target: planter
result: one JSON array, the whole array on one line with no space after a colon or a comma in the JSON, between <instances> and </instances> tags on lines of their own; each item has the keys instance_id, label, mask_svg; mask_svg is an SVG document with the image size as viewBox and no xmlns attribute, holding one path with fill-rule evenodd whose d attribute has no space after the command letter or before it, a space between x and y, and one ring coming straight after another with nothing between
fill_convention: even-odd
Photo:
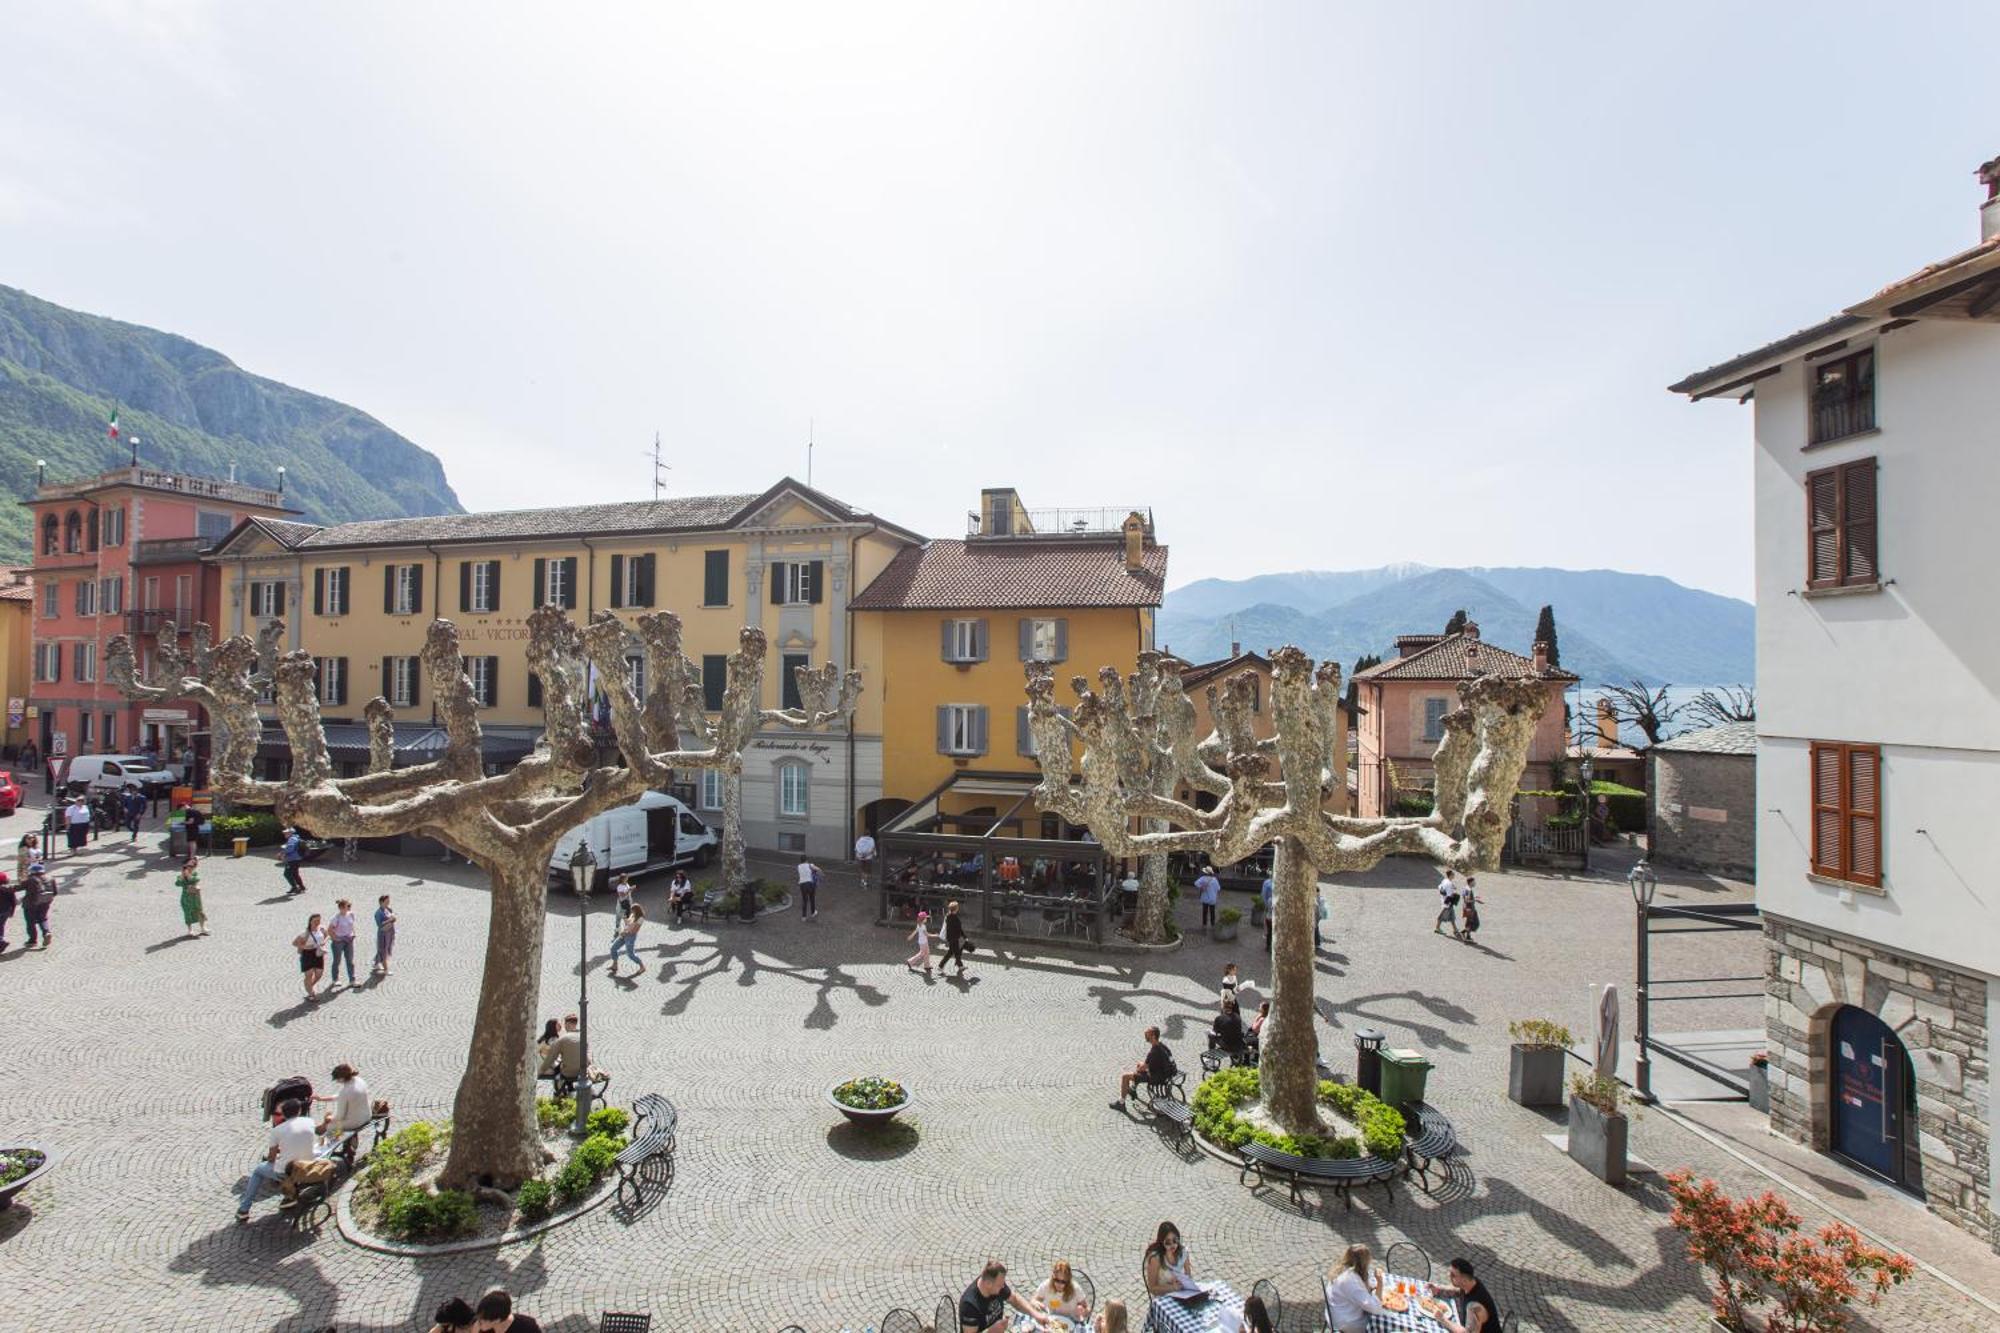
<instances>
[{"instance_id":1,"label":"planter","mask_svg":"<svg viewBox=\"0 0 2000 1333\"><path fill-rule=\"evenodd\" d=\"M6 1146L2 1151L10 1152L24 1150L34 1151L42 1155L41 1164L19 1178L0 1186L0 1211L11 1207L15 1195L51 1170L56 1159L52 1150L36 1143L19 1143Z\"/></svg>"},{"instance_id":2,"label":"planter","mask_svg":"<svg viewBox=\"0 0 2000 1333\"><path fill-rule=\"evenodd\" d=\"M1746 1075L1746 1083L1748 1091L1748 1103L1753 1110L1765 1114L1769 1114L1769 1084L1768 1065L1751 1064Z\"/></svg>"},{"instance_id":3,"label":"planter","mask_svg":"<svg viewBox=\"0 0 2000 1333\"><path fill-rule=\"evenodd\" d=\"M861 1125L875 1125L886 1124L915 1104L915 1098L905 1087L905 1096L903 1100L891 1106L878 1109L855 1107L842 1102L836 1097L834 1088L829 1088L825 1095L830 1104L852 1122Z\"/></svg>"},{"instance_id":4,"label":"planter","mask_svg":"<svg viewBox=\"0 0 2000 1333\"><path fill-rule=\"evenodd\" d=\"M1569 1101L1568 1152L1571 1157L1600 1179L1612 1185L1624 1185L1627 1175L1627 1145L1629 1124L1626 1115L1607 1114L1579 1098L1571 1097Z\"/></svg>"},{"instance_id":5,"label":"planter","mask_svg":"<svg viewBox=\"0 0 2000 1333\"><path fill-rule=\"evenodd\" d=\"M1266 910L1261 896L1254 900L1251 909L1251 915L1250 924L1254 927L1260 927L1265 924Z\"/></svg>"},{"instance_id":6,"label":"planter","mask_svg":"<svg viewBox=\"0 0 2000 1333\"><path fill-rule=\"evenodd\" d=\"M1511 1046L1508 1094L1512 1101L1527 1107L1558 1106L1564 1104L1564 1075L1567 1052L1561 1047L1535 1046L1517 1043Z\"/></svg>"},{"instance_id":7,"label":"planter","mask_svg":"<svg viewBox=\"0 0 2000 1333\"><path fill-rule=\"evenodd\" d=\"M1212 929L1211 938L1219 942L1232 941L1238 938L1239 922L1224 922L1218 921Z\"/></svg>"}]
</instances>

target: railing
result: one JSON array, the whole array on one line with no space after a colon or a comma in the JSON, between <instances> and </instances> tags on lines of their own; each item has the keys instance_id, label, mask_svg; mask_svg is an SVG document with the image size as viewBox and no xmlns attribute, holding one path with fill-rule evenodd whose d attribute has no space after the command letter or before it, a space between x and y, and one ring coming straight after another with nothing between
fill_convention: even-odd
<instances>
[{"instance_id":1,"label":"railing","mask_svg":"<svg viewBox=\"0 0 2000 1333\"><path fill-rule=\"evenodd\" d=\"M1812 417L1809 443L1821 443L1851 436L1875 428L1872 352L1864 352L1817 366L1812 394Z\"/></svg>"},{"instance_id":2,"label":"railing","mask_svg":"<svg viewBox=\"0 0 2000 1333\"><path fill-rule=\"evenodd\" d=\"M198 536L181 538L140 540L134 543L132 559L133 564L159 563L195 560L213 548L217 539Z\"/></svg>"},{"instance_id":3,"label":"railing","mask_svg":"<svg viewBox=\"0 0 2000 1333\"><path fill-rule=\"evenodd\" d=\"M38 500L78 495L107 486L122 484L175 492L204 498L283 508L285 499L282 492L231 481L177 474L140 467L128 467L109 471L92 478L77 481L41 485L35 494Z\"/></svg>"},{"instance_id":4,"label":"railing","mask_svg":"<svg viewBox=\"0 0 2000 1333\"><path fill-rule=\"evenodd\" d=\"M128 632L136 634L184 633L190 631L200 614L193 608L165 608L161 609L132 610L125 613Z\"/></svg>"},{"instance_id":5,"label":"railing","mask_svg":"<svg viewBox=\"0 0 2000 1333\"><path fill-rule=\"evenodd\" d=\"M1148 537L1154 532L1150 508L1140 506L1042 509L1017 511L996 506L990 514L973 511L968 513L967 536L983 538L1024 538L1066 536L1108 536L1122 533L1126 518L1135 513L1139 514Z\"/></svg>"},{"instance_id":6,"label":"railing","mask_svg":"<svg viewBox=\"0 0 2000 1333\"><path fill-rule=\"evenodd\" d=\"M1507 851L1514 860L1529 860L1565 856L1582 857L1584 848L1584 831L1581 826L1571 827L1527 826L1517 822L1510 826L1507 838Z\"/></svg>"}]
</instances>

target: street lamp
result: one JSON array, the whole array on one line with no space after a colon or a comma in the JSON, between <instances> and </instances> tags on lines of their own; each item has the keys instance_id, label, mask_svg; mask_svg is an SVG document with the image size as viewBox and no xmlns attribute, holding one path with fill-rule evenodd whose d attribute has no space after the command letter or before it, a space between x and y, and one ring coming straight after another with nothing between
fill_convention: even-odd
<instances>
[{"instance_id":1,"label":"street lamp","mask_svg":"<svg viewBox=\"0 0 2000 1333\"><path fill-rule=\"evenodd\" d=\"M1581 816L1580 825L1582 836L1582 869L1587 875L1590 865L1591 821L1593 800L1592 781L1594 766L1592 756L1586 751L1579 760L1579 796Z\"/></svg>"},{"instance_id":2,"label":"street lamp","mask_svg":"<svg viewBox=\"0 0 2000 1333\"><path fill-rule=\"evenodd\" d=\"M1635 905L1637 924L1636 952L1637 958L1636 1011L1635 1036L1637 1048L1635 1079L1635 1097L1639 1102L1649 1104L1654 1101L1650 1084L1649 1030L1649 915L1658 881L1647 860L1641 859L1628 874L1628 883Z\"/></svg>"},{"instance_id":3,"label":"street lamp","mask_svg":"<svg viewBox=\"0 0 2000 1333\"><path fill-rule=\"evenodd\" d=\"M592 1095L588 1041L588 1013L587 990L588 958L587 925L588 903L595 884L597 862L589 846L587 834L580 839L577 849L570 859L569 866L573 889L579 899L579 934L580 952L579 991L579 1068L575 1073L576 1116L572 1131L579 1139L587 1134Z\"/></svg>"}]
</instances>

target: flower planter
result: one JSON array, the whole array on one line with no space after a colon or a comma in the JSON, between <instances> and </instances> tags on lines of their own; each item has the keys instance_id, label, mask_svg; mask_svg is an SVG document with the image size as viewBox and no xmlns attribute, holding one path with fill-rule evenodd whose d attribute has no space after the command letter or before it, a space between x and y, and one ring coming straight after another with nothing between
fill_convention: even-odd
<instances>
[{"instance_id":1,"label":"flower planter","mask_svg":"<svg viewBox=\"0 0 2000 1333\"><path fill-rule=\"evenodd\" d=\"M1252 902L1250 924L1254 927L1260 927L1265 924L1266 916L1265 906L1260 896Z\"/></svg>"},{"instance_id":2,"label":"flower planter","mask_svg":"<svg viewBox=\"0 0 2000 1333\"><path fill-rule=\"evenodd\" d=\"M1508 1096L1517 1103L1528 1107L1559 1106L1564 1103L1564 1075L1567 1052L1561 1047L1536 1046L1517 1043L1511 1046Z\"/></svg>"},{"instance_id":3,"label":"flower planter","mask_svg":"<svg viewBox=\"0 0 2000 1333\"><path fill-rule=\"evenodd\" d=\"M1769 1114L1769 1085L1768 1066L1754 1063L1747 1070L1746 1081L1748 1093L1748 1103L1753 1110L1765 1114Z\"/></svg>"},{"instance_id":4,"label":"flower planter","mask_svg":"<svg viewBox=\"0 0 2000 1333\"><path fill-rule=\"evenodd\" d=\"M914 1105L916 1098L905 1089L904 1100L884 1108L865 1108L848 1105L835 1097L835 1089L843 1084L827 1089L826 1096L828 1102L851 1122L862 1125L878 1125L888 1123L901 1113Z\"/></svg>"},{"instance_id":5,"label":"flower planter","mask_svg":"<svg viewBox=\"0 0 2000 1333\"><path fill-rule=\"evenodd\" d=\"M1582 1099L1572 1096L1569 1101L1568 1154L1605 1183L1623 1186L1627 1176L1628 1119L1622 1114L1607 1114Z\"/></svg>"},{"instance_id":6,"label":"flower planter","mask_svg":"<svg viewBox=\"0 0 2000 1333\"><path fill-rule=\"evenodd\" d=\"M19 1178L0 1186L0 1211L12 1206L14 1195L50 1171L55 1163L55 1153L42 1145L31 1143L20 1143L0 1147L3 1152L31 1151L41 1154L42 1160L40 1164Z\"/></svg>"},{"instance_id":7,"label":"flower planter","mask_svg":"<svg viewBox=\"0 0 2000 1333\"><path fill-rule=\"evenodd\" d=\"M1232 941L1238 938L1239 922L1224 922L1218 921L1212 929L1211 936L1213 940L1220 942Z\"/></svg>"}]
</instances>

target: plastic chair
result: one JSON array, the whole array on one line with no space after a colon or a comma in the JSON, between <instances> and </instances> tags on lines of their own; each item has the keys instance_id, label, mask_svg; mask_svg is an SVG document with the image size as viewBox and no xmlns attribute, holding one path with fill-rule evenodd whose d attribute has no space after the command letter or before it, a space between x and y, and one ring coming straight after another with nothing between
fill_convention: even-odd
<instances>
[{"instance_id":1,"label":"plastic chair","mask_svg":"<svg viewBox=\"0 0 2000 1333\"><path fill-rule=\"evenodd\" d=\"M652 1323L652 1316L648 1313L614 1312L604 1312L600 1318L598 1333L648 1333Z\"/></svg>"},{"instance_id":2,"label":"plastic chair","mask_svg":"<svg viewBox=\"0 0 2000 1333\"><path fill-rule=\"evenodd\" d=\"M880 1333L925 1333L924 1327L920 1318L916 1313L904 1308L892 1308L885 1314L880 1322Z\"/></svg>"},{"instance_id":3,"label":"plastic chair","mask_svg":"<svg viewBox=\"0 0 2000 1333\"><path fill-rule=\"evenodd\" d=\"M1274 1328L1282 1328L1283 1324L1282 1301L1274 1281L1268 1278L1260 1278L1253 1283L1252 1294L1261 1299L1271 1319Z\"/></svg>"},{"instance_id":4,"label":"plastic chair","mask_svg":"<svg viewBox=\"0 0 2000 1333\"><path fill-rule=\"evenodd\" d=\"M1388 1272L1400 1276L1411 1277L1424 1282L1430 1282L1432 1274L1432 1265L1428 1254L1414 1242L1403 1241L1391 1244L1382 1262Z\"/></svg>"}]
</instances>

